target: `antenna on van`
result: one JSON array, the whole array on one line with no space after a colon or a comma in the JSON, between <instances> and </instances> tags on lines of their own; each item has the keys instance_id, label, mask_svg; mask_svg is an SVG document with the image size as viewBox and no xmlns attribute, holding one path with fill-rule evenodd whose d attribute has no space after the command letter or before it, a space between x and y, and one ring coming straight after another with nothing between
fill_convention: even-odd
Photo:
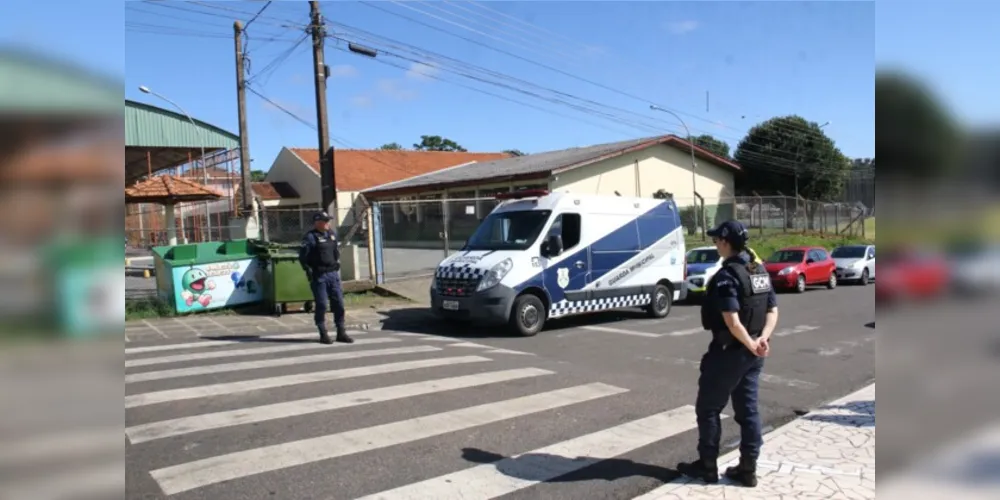
<instances>
[{"instance_id":1,"label":"antenna on van","mask_svg":"<svg viewBox=\"0 0 1000 500\"><path fill-rule=\"evenodd\" d=\"M616 191L614 191L614 194L619 197L621 197L620 191L619 193L616 189Z\"/></svg>"}]
</instances>

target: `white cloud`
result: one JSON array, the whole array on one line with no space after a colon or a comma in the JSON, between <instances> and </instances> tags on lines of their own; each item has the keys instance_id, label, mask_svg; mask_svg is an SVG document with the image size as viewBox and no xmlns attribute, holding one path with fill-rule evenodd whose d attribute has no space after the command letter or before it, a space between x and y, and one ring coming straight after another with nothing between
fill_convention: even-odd
<instances>
[{"instance_id":1,"label":"white cloud","mask_svg":"<svg viewBox=\"0 0 1000 500\"><path fill-rule=\"evenodd\" d=\"M416 99L418 93L414 90L405 88L400 85L397 81L389 79L381 79L376 82L376 90L380 93L387 96L392 99L398 101L410 101Z\"/></svg>"},{"instance_id":2,"label":"white cloud","mask_svg":"<svg viewBox=\"0 0 1000 500\"><path fill-rule=\"evenodd\" d=\"M346 78L358 76L359 72L354 66L346 64L341 64L339 65L334 65L329 68L331 78Z\"/></svg>"},{"instance_id":3,"label":"white cloud","mask_svg":"<svg viewBox=\"0 0 1000 500\"><path fill-rule=\"evenodd\" d=\"M434 79L434 78L440 71L436 65L416 62L410 64L409 70L405 74L406 78L419 81L429 81Z\"/></svg>"},{"instance_id":4,"label":"white cloud","mask_svg":"<svg viewBox=\"0 0 1000 500\"><path fill-rule=\"evenodd\" d=\"M353 106L359 108L368 108L372 107L374 103L372 97L367 95L356 95L351 98L350 103Z\"/></svg>"},{"instance_id":5,"label":"white cloud","mask_svg":"<svg viewBox=\"0 0 1000 500\"><path fill-rule=\"evenodd\" d=\"M693 20L683 20L685 21L671 22L666 25L669 32L675 35L682 35L693 32L700 27L700 22Z\"/></svg>"}]
</instances>

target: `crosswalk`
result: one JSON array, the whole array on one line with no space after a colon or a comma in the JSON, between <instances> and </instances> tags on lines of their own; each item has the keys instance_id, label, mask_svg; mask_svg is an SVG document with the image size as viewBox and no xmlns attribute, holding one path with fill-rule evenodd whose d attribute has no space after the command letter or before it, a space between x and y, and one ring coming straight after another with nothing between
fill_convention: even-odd
<instances>
[{"instance_id":1,"label":"crosswalk","mask_svg":"<svg viewBox=\"0 0 1000 500\"><path fill-rule=\"evenodd\" d=\"M271 498L491 499L530 489L591 466L688 433L697 427L692 405L643 413L614 411L626 405L629 389L553 369L526 353L458 340L375 331L356 333L356 344L327 346L312 342L315 334L295 333L256 339L199 341L125 348L126 457L131 467L141 469L156 487L133 484L126 487L128 498L260 498L260 488L270 489ZM291 484L289 478L317 470L370 469L382 470L398 467L409 470L406 482L363 477L347 485L343 477L307 480L316 490L303 492L301 483ZM455 462L465 443L481 443L485 440L503 444L506 455L487 462ZM605 409L599 423L576 416L596 407ZM428 460L427 474L412 471L414 461ZM324 481L336 482L338 491L332 492ZM438 454L452 458L434 462Z\"/></svg>"}]
</instances>

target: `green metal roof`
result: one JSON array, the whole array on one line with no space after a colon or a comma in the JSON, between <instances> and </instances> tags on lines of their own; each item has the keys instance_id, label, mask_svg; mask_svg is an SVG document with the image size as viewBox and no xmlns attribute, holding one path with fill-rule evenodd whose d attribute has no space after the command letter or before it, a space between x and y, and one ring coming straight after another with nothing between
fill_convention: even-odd
<instances>
[{"instance_id":1,"label":"green metal roof","mask_svg":"<svg viewBox=\"0 0 1000 500\"><path fill-rule=\"evenodd\" d=\"M174 148L197 149L204 145L206 150L226 150L238 148L239 144L238 135L194 118L194 124L183 114L136 101L125 100L125 140L126 148Z\"/></svg>"},{"instance_id":2,"label":"green metal roof","mask_svg":"<svg viewBox=\"0 0 1000 500\"><path fill-rule=\"evenodd\" d=\"M124 82L96 74L86 69L36 53L0 46L0 113L7 115L56 116L121 116L121 100L124 95Z\"/></svg>"}]
</instances>

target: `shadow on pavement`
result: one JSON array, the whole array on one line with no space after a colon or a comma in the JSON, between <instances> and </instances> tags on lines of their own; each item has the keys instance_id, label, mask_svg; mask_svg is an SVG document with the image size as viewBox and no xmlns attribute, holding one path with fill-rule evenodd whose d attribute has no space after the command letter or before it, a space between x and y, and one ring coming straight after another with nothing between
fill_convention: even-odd
<instances>
[{"instance_id":1,"label":"shadow on pavement","mask_svg":"<svg viewBox=\"0 0 1000 500\"><path fill-rule=\"evenodd\" d=\"M451 321L439 319L426 307L412 307L378 311L379 315L384 317L382 324L382 329L402 332L421 333L445 337L472 338L510 337L514 335L507 330L505 325L489 326L475 324L459 320ZM648 318L642 310L621 310L592 313L547 321L544 330L540 334L586 326L606 325L628 320ZM676 305L673 314L680 312L680 308Z\"/></svg>"},{"instance_id":2,"label":"shadow on pavement","mask_svg":"<svg viewBox=\"0 0 1000 500\"><path fill-rule=\"evenodd\" d=\"M208 340L221 340L242 343L264 343L287 344L314 343L318 341L318 332L315 338L279 338L247 335L241 336L227 336L223 335L215 336L202 336L201 339Z\"/></svg>"},{"instance_id":3,"label":"shadow on pavement","mask_svg":"<svg viewBox=\"0 0 1000 500\"><path fill-rule=\"evenodd\" d=\"M850 412L846 414L842 413L834 414L812 413L803 417L803 419L813 421L831 423L851 427L875 427L875 400L863 400L861 401L855 401L842 405L821 407L819 410L838 410Z\"/></svg>"},{"instance_id":4,"label":"shadow on pavement","mask_svg":"<svg viewBox=\"0 0 1000 500\"><path fill-rule=\"evenodd\" d=\"M581 457L571 458L548 454L527 453L512 459L495 453L473 448L464 448L462 457L469 462L481 464L495 464L498 471L510 477L526 480L556 483L598 480L610 481L637 476L653 478L665 483L671 482L681 476L677 471L664 467L639 463L624 459L601 459L589 457ZM555 478L547 477L552 471L578 469Z\"/></svg>"}]
</instances>

